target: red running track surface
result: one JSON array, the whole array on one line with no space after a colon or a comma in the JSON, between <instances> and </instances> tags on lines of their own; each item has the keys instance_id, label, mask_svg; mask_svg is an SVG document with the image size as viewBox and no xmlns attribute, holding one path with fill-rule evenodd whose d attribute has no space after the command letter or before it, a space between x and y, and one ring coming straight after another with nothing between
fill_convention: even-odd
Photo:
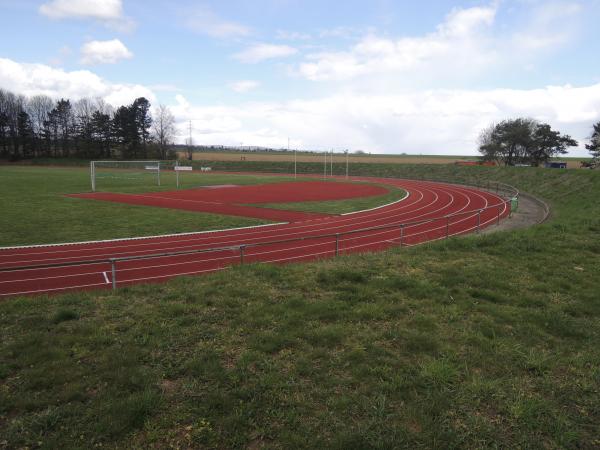
<instances>
[{"instance_id":1,"label":"red running track surface","mask_svg":"<svg viewBox=\"0 0 600 450\"><path fill-rule=\"evenodd\" d=\"M146 282L164 281L177 276L208 273L241 263L239 245L247 245L244 251L244 262L263 262L280 263L306 261L335 256L336 252L336 234L339 254L382 250L402 244L409 246L470 232L493 224L509 214L509 207L503 199L495 194L468 187L440 183L359 177L352 180L375 182L403 188L409 195L401 201L375 209L342 216L331 216L291 223L249 228L134 239L49 246L23 247L0 249L0 297L100 288L110 288L112 280L111 263L103 261L109 258L151 255L158 253L220 248L202 253L117 262L117 286ZM68 267L7 269L57 263L76 263ZM356 231L379 226L389 226L389 228L367 231ZM93 264L81 264L90 260L102 260ZM429 222L410 223L425 220Z\"/></svg>"},{"instance_id":2,"label":"red running track surface","mask_svg":"<svg viewBox=\"0 0 600 450\"><path fill-rule=\"evenodd\" d=\"M317 181L290 182L244 186L234 186L211 189L203 188L139 194L95 193L74 194L69 197L100 200L123 203L238 216L258 218L282 222L295 222L318 218L329 217L329 214L325 214L248 206L246 204L277 203L337 200L382 195L389 192L383 187L369 184Z\"/></svg>"}]
</instances>

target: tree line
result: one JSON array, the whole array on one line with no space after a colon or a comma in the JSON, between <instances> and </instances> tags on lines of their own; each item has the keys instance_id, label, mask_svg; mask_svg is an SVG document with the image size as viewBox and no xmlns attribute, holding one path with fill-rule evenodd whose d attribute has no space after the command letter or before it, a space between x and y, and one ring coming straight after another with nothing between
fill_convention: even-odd
<instances>
[{"instance_id":1,"label":"tree line","mask_svg":"<svg viewBox=\"0 0 600 450\"><path fill-rule=\"evenodd\" d=\"M175 120L167 106L159 105L152 114L150 101L143 97L137 98L130 104L115 108L100 98L93 99L83 98L74 102L68 99L62 99L55 101L46 95L37 95L30 97L15 94L0 88L0 158L15 160L39 157L73 157L91 159L139 159L172 157L170 147L176 134Z\"/></svg>"},{"instance_id":2,"label":"tree line","mask_svg":"<svg viewBox=\"0 0 600 450\"><path fill-rule=\"evenodd\" d=\"M102 99L83 98L74 102L68 99L54 100L44 95L25 97L0 88L0 158L14 160L39 157L74 157L90 159L122 159L171 158L175 156L171 145L176 134L174 117L167 106L160 105L151 113L151 103L144 97L137 98L130 104L114 108ZM576 140L553 129L549 125L530 118L517 118L490 125L479 136L479 151L484 159L507 165L524 164L538 166L557 156L568 153L568 148L579 145ZM590 141L586 146L596 161L600 161L600 122L594 125Z\"/></svg>"},{"instance_id":3,"label":"tree line","mask_svg":"<svg viewBox=\"0 0 600 450\"><path fill-rule=\"evenodd\" d=\"M484 160L492 161L506 165L526 165L539 166L557 156L567 154L569 147L578 146L578 142L569 135L563 135L558 131L552 129L550 125L530 118L517 118L502 121L483 130L479 138L479 151L482 155ZM586 146L595 160L600 159L600 122L593 126L593 131L589 142Z\"/></svg>"}]
</instances>

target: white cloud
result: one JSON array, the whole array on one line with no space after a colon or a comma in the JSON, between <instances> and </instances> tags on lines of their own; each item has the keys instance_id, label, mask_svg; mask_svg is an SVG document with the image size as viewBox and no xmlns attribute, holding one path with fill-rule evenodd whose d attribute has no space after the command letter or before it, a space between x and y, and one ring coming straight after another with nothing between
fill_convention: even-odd
<instances>
[{"instance_id":1,"label":"white cloud","mask_svg":"<svg viewBox=\"0 0 600 450\"><path fill-rule=\"evenodd\" d=\"M53 0L43 4L39 8L39 12L43 15L55 20L64 19L94 19L101 22L108 27L117 31L124 32L132 31L135 26L135 22L131 19L124 16L122 2L121 0Z\"/></svg>"},{"instance_id":2,"label":"white cloud","mask_svg":"<svg viewBox=\"0 0 600 450\"><path fill-rule=\"evenodd\" d=\"M287 45L278 45L261 43L252 46L240 52L233 55L233 58L243 63L250 64L254 64L265 60L290 56L298 52L296 49Z\"/></svg>"},{"instance_id":3,"label":"white cloud","mask_svg":"<svg viewBox=\"0 0 600 450\"><path fill-rule=\"evenodd\" d=\"M396 83L406 86L412 83L419 85L433 84L439 86L454 80L465 85L483 73L498 75L501 70L510 70L514 76L514 68L530 66L543 51L553 50L574 39L578 31L578 18L583 10L577 3L565 2L541 2L536 4L521 18L510 25L496 23L499 1L488 5L451 11L433 32L419 36L393 38L372 33L365 36L346 50L317 52L307 55L305 60L296 66L291 73L313 81L335 81L365 78L373 85L373 77L377 76L389 79L396 76Z\"/></svg>"},{"instance_id":4,"label":"white cloud","mask_svg":"<svg viewBox=\"0 0 600 450\"><path fill-rule=\"evenodd\" d=\"M208 8L201 8L193 12L189 16L185 21L187 27L199 33L213 37L222 39L227 38L238 38L250 35L252 31L250 28L235 22L222 19Z\"/></svg>"},{"instance_id":5,"label":"white cloud","mask_svg":"<svg viewBox=\"0 0 600 450\"><path fill-rule=\"evenodd\" d=\"M92 41L85 43L81 49L81 63L86 65L105 64L113 64L123 59L130 59L133 57L133 53L118 39L112 39L114 40L100 41Z\"/></svg>"},{"instance_id":6,"label":"white cloud","mask_svg":"<svg viewBox=\"0 0 600 450\"><path fill-rule=\"evenodd\" d=\"M251 103L230 107L218 106L194 107L181 96L172 108L183 128L189 119L194 119L194 142L212 144L238 144L280 147L287 145L287 137L291 136L300 148L317 149L332 148L339 149L361 149L381 153L476 154L477 138L481 130L493 122L511 117L524 116L542 120L562 132L570 134L583 144L590 131L592 123L600 120L600 83L586 87L556 86L530 90L498 89L481 91L465 90L430 90L394 95L370 95L342 94L318 99L300 100L278 103ZM582 144L575 154L586 155Z\"/></svg>"},{"instance_id":7,"label":"white cloud","mask_svg":"<svg viewBox=\"0 0 600 450\"><path fill-rule=\"evenodd\" d=\"M521 31L515 32L512 38L514 48L524 47L525 49L533 51L538 51L546 49L554 49L567 43L573 35L577 33L579 27L568 19L578 16L582 11L582 7L578 3L566 2L550 2L545 2L537 10L525 30Z\"/></svg>"},{"instance_id":8,"label":"white cloud","mask_svg":"<svg viewBox=\"0 0 600 450\"><path fill-rule=\"evenodd\" d=\"M436 31L422 37L405 37L396 40L369 35L353 46L350 50L341 52L325 52L308 55L307 61L299 65L298 74L312 81L333 80L342 80L375 73L386 73L413 70L422 65L435 61L460 58L465 59L465 53L472 57L473 47L477 45L483 31L493 23L496 12L496 5L485 7L477 7L466 9L456 9L449 14L443 23L438 26ZM469 66L476 62L471 60Z\"/></svg>"},{"instance_id":9,"label":"white cloud","mask_svg":"<svg viewBox=\"0 0 600 450\"><path fill-rule=\"evenodd\" d=\"M121 0L55 0L41 5L39 9L40 13L53 19L74 18L93 18L103 20L119 19L122 14L122 4Z\"/></svg>"},{"instance_id":10,"label":"white cloud","mask_svg":"<svg viewBox=\"0 0 600 450\"><path fill-rule=\"evenodd\" d=\"M0 86L13 92L30 96L40 94L44 94L54 98L68 98L74 100L84 97L102 97L109 103L115 106L131 103L135 98L143 96L154 102L156 98L153 92L147 87L137 84L112 83L87 70L67 71L42 64L32 64L20 63L4 58L0 58Z\"/></svg>"},{"instance_id":11,"label":"white cloud","mask_svg":"<svg viewBox=\"0 0 600 450\"><path fill-rule=\"evenodd\" d=\"M438 26L437 37L459 37L464 36L468 37L473 35L476 31L493 24L497 9L496 4L485 7L474 7L466 9L454 9L446 18L445 22Z\"/></svg>"},{"instance_id":12,"label":"white cloud","mask_svg":"<svg viewBox=\"0 0 600 450\"><path fill-rule=\"evenodd\" d=\"M230 84L229 87L236 92L240 93L244 93L255 89L259 87L260 83L256 81L250 80L242 80Z\"/></svg>"}]
</instances>

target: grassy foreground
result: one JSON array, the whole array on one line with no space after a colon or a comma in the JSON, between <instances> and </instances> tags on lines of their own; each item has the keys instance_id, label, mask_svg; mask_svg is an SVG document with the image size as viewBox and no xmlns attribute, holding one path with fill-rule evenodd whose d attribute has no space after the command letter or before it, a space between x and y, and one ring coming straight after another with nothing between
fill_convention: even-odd
<instances>
[{"instance_id":1,"label":"grassy foreground","mask_svg":"<svg viewBox=\"0 0 600 450\"><path fill-rule=\"evenodd\" d=\"M132 287L113 292L80 293L53 297L13 299L0 303L0 446L54 448L359 448L598 448L600 415L600 201L600 172L464 168L454 174L462 178L487 177L510 182L552 203L552 221L532 229L455 239L419 247L300 265L239 267L213 276L178 279L164 285ZM401 169L426 176L446 173L439 167Z\"/></svg>"}]
</instances>

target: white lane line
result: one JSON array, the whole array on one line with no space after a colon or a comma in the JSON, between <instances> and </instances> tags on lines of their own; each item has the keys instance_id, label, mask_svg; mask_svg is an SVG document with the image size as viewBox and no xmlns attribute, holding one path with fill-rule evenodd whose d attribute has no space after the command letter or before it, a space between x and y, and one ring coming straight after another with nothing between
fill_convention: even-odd
<instances>
[{"instance_id":1,"label":"white lane line","mask_svg":"<svg viewBox=\"0 0 600 450\"><path fill-rule=\"evenodd\" d=\"M108 279L107 273L105 270L103 273L102 271L106 284L110 284L109 277Z\"/></svg>"},{"instance_id":2,"label":"white lane line","mask_svg":"<svg viewBox=\"0 0 600 450\"><path fill-rule=\"evenodd\" d=\"M368 209L357 211L345 213L340 214L340 216L354 215L355 214L363 213L380 209L397 204L405 200L409 197L410 193L407 191L405 191L405 195L402 198L392 202L375 207Z\"/></svg>"}]
</instances>

